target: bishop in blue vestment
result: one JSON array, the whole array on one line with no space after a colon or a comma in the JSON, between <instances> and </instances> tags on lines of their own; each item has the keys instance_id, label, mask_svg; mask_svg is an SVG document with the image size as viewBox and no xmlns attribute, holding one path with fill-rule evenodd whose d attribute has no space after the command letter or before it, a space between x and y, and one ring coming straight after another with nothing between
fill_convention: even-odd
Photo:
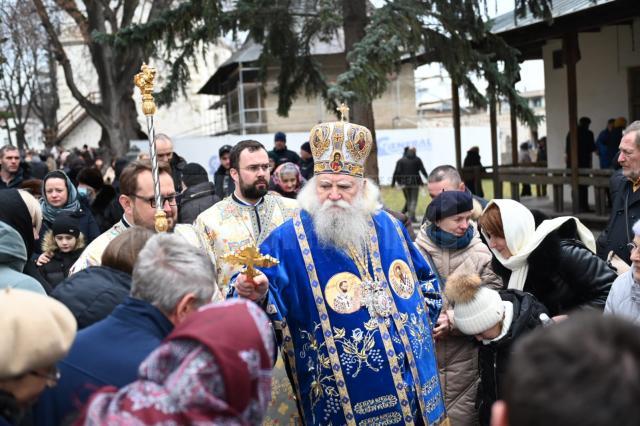
<instances>
[{"instance_id":1,"label":"bishop in blue vestment","mask_svg":"<svg viewBox=\"0 0 640 426\"><path fill-rule=\"evenodd\" d=\"M439 381L432 331L441 307L441 298L437 279L401 224L378 207L378 187L363 178L363 164L371 147L371 135L368 129L345 121L317 125L311 130L310 142L315 163L315 175L297 197L302 210L275 230L261 245L261 251L280 260L279 266L263 269L263 274L249 281L242 273L233 280L233 292L261 303L269 314L278 332L280 343L305 423L319 425L435 425L448 424Z\"/></svg>"}]
</instances>

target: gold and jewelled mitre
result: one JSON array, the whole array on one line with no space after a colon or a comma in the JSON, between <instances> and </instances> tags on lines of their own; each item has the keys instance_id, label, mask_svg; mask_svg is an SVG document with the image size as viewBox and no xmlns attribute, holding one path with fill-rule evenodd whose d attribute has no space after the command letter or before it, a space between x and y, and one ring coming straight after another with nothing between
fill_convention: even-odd
<instances>
[{"instance_id":1,"label":"gold and jewelled mitre","mask_svg":"<svg viewBox=\"0 0 640 426\"><path fill-rule=\"evenodd\" d=\"M314 159L314 174L332 173L343 174L359 177L364 177L364 163L371 150L372 144L372 136L370 130L363 126L348 122L347 114L349 109L344 103L338 109L341 114L341 121L321 123L311 129L309 140L312 154Z\"/></svg>"}]
</instances>

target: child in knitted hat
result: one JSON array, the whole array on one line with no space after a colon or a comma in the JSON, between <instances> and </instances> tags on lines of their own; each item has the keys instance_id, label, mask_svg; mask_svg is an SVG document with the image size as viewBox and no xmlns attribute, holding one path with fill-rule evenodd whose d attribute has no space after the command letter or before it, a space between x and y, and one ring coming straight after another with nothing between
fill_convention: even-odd
<instances>
[{"instance_id":1,"label":"child in knitted hat","mask_svg":"<svg viewBox=\"0 0 640 426\"><path fill-rule=\"evenodd\" d=\"M69 215L64 214L60 214L55 219L50 230L45 233L42 244L43 253L37 260L38 269L44 279L50 284L51 288L55 287L69 275L69 271L71 267L80 256L85 246L84 236L79 229L78 221Z\"/></svg>"},{"instance_id":2,"label":"child in knitted hat","mask_svg":"<svg viewBox=\"0 0 640 426\"><path fill-rule=\"evenodd\" d=\"M505 371L513 342L529 331L541 325L552 323L546 308L532 294L512 289L498 291L482 285L479 275L454 275L448 278L445 293L446 298L453 306L453 322L458 330L464 334L474 336L479 345L480 384L477 398L480 422L483 425L489 425L492 404L503 397L501 390L502 377Z\"/></svg>"}]
</instances>

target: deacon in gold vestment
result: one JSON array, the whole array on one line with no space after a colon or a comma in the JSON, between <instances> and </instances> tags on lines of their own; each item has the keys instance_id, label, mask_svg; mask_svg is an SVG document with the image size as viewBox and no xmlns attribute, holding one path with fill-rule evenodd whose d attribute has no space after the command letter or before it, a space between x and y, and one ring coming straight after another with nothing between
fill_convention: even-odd
<instances>
[{"instance_id":1,"label":"deacon in gold vestment","mask_svg":"<svg viewBox=\"0 0 640 426\"><path fill-rule=\"evenodd\" d=\"M199 215L194 223L201 245L205 248L216 269L218 283L225 295L230 278L241 270L241 266L233 265L223 260L224 255L236 250L250 243L258 245L276 228L292 216L297 208L297 201L268 193L269 171L269 161L267 152L263 145L256 141L248 140L239 142L231 151L231 176L235 183L235 190L232 195L217 203ZM274 368L272 386L272 398L263 425L286 425L298 423L298 415L293 392L285 371L284 365L280 357Z\"/></svg>"},{"instance_id":2,"label":"deacon in gold vestment","mask_svg":"<svg viewBox=\"0 0 640 426\"><path fill-rule=\"evenodd\" d=\"M218 282L224 294L226 294L229 279L242 268L226 263L221 259L224 255L250 243L258 245L277 227L292 216L297 206L297 201L268 193L269 174L269 164L267 152L260 142L249 140L240 142L231 150L231 176L235 183L235 191L231 195L200 214L194 223L200 243L206 250L216 269Z\"/></svg>"}]
</instances>

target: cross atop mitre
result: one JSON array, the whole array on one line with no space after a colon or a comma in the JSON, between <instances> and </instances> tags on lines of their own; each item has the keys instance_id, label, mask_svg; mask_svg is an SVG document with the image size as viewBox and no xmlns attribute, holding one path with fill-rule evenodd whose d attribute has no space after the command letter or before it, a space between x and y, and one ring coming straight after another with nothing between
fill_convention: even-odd
<instances>
[{"instance_id":1,"label":"cross atop mitre","mask_svg":"<svg viewBox=\"0 0 640 426\"><path fill-rule=\"evenodd\" d=\"M343 122L348 121L348 114L350 109L346 105L345 103L341 103L340 107L337 108L337 111L339 111L341 115L341 121Z\"/></svg>"}]
</instances>

